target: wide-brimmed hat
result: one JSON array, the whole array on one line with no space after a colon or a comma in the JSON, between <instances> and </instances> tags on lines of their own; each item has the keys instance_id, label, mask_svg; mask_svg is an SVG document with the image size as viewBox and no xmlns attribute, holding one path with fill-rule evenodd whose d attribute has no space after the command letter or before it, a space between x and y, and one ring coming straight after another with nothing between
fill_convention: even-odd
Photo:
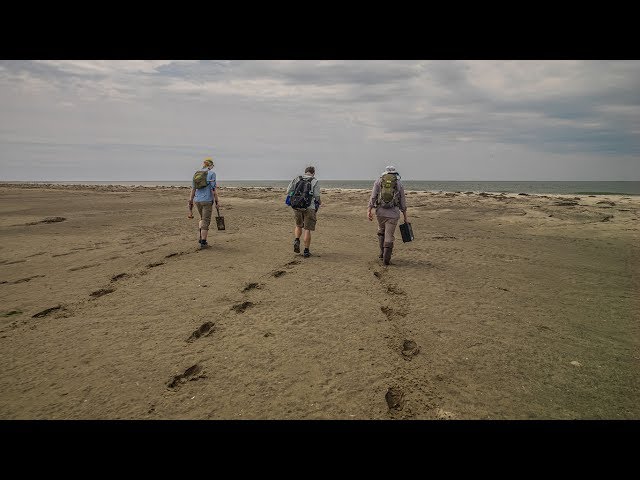
<instances>
[{"instance_id":1,"label":"wide-brimmed hat","mask_svg":"<svg viewBox=\"0 0 640 480\"><path fill-rule=\"evenodd\" d=\"M205 158L203 162L205 164L209 165L214 166L214 163L212 159L210 158Z\"/></svg>"},{"instance_id":2,"label":"wide-brimmed hat","mask_svg":"<svg viewBox=\"0 0 640 480\"><path fill-rule=\"evenodd\" d=\"M382 172L381 175L384 175L389 173L396 174L398 173L395 166L386 166L385 169L386 170Z\"/></svg>"}]
</instances>

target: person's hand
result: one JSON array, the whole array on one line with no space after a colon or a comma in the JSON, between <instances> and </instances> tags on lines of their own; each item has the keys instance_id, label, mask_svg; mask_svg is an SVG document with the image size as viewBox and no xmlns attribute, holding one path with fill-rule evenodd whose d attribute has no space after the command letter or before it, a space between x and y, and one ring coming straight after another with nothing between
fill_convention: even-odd
<instances>
[{"instance_id":1,"label":"person's hand","mask_svg":"<svg viewBox=\"0 0 640 480\"><path fill-rule=\"evenodd\" d=\"M403 213L404 221L404 223L409 223L408 220L408 215L405 213Z\"/></svg>"},{"instance_id":2,"label":"person's hand","mask_svg":"<svg viewBox=\"0 0 640 480\"><path fill-rule=\"evenodd\" d=\"M367 216L370 221L374 220L373 219L373 216L372 211L369 207L367 210Z\"/></svg>"},{"instance_id":3,"label":"person's hand","mask_svg":"<svg viewBox=\"0 0 640 480\"><path fill-rule=\"evenodd\" d=\"M220 202L218 201L216 201L215 204L217 208L220 208L221 206Z\"/></svg>"}]
</instances>

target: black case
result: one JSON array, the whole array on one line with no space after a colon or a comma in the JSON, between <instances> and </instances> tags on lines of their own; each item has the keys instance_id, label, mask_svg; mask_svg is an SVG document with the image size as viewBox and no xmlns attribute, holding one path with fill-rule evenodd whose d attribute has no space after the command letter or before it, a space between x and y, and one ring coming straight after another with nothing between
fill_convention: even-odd
<instances>
[{"instance_id":1,"label":"black case","mask_svg":"<svg viewBox=\"0 0 640 480\"><path fill-rule=\"evenodd\" d=\"M400 230L403 242L408 242L413 241L414 237L411 225L410 223L404 223L400 225Z\"/></svg>"}]
</instances>

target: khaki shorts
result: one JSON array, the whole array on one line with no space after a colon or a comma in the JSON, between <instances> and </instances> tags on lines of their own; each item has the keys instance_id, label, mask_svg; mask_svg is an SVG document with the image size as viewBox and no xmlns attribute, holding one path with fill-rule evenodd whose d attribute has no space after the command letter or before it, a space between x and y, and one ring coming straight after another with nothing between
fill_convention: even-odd
<instances>
[{"instance_id":1,"label":"khaki shorts","mask_svg":"<svg viewBox=\"0 0 640 480\"><path fill-rule=\"evenodd\" d=\"M213 202L195 202L197 209L202 221L201 230L208 230L210 225L212 213L212 208Z\"/></svg>"},{"instance_id":2,"label":"khaki shorts","mask_svg":"<svg viewBox=\"0 0 640 480\"><path fill-rule=\"evenodd\" d=\"M296 223L296 226L311 231L315 230L316 222L316 212L314 208L308 208L304 210L294 210L294 214Z\"/></svg>"}]
</instances>

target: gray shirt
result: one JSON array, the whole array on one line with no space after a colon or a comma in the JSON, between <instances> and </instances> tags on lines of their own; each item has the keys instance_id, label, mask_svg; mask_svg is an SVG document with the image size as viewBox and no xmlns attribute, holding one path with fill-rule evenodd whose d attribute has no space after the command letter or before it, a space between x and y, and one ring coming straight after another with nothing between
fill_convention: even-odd
<instances>
[{"instance_id":1,"label":"gray shirt","mask_svg":"<svg viewBox=\"0 0 640 480\"><path fill-rule=\"evenodd\" d=\"M400 205L389 208L379 207L376 208L376 203L381 187L381 176L374 183L371 195L369 200L368 207L375 208L376 216L388 218L393 218L400 219L400 212L406 213L406 201L404 188L399 178L397 181L398 193Z\"/></svg>"},{"instance_id":2,"label":"gray shirt","mask_svg":"<svg viewBox=\"0 0 640 480\"><path fill-rule=\"evenodd\" d=\"M316 178L310 175L305 174L300 177L307 179L311 179L311 186L313 193L314 200L308 208L315 209L315 204L320 205L321 201L320 200L320 189L318 181ZM287 192L291 193L299 177L295 177L290 183L287 188Z\"/></svg>"}]
</instances>

